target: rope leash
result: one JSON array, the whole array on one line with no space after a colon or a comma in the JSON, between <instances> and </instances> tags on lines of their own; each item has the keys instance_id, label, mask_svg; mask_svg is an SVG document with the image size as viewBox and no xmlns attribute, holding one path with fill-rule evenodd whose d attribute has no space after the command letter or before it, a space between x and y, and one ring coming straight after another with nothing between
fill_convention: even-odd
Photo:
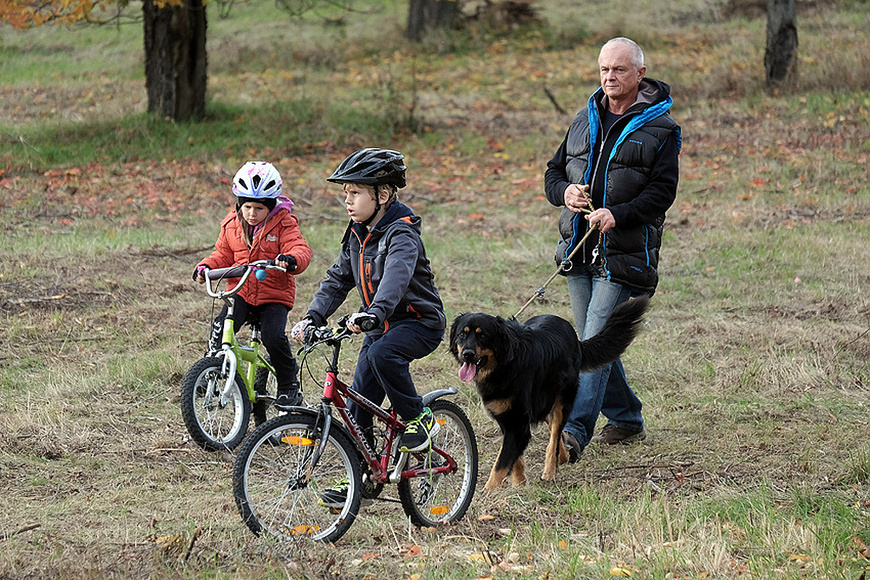
<instances>
[{"instance_id":1,"label":"rope leash","mask_svg":"<svg viewBox=\"0 0 870 580\"><path fill-rule=\"evenodd\" d=\"M521 313L537 298L544 295L546 288L561 272L570 268L572 259L577 252L583 245L588 238L598 228L597 223L595 226L591 226L587 232L576 246L569 256L563 261L557 269L544 284L544 285L537 289L529 299L517 312L512 318L517 319Z\"/></svg>"},{"instance_id":2,"label":"rope leash","mask_svg":"<svg viewBox=\"0 0 870 580\"><path fill-rule=\"evenodd\" d=\"M572 268L571 260L593 232L598 229L598 223L589 227L588 231L576 245L572 252L563 260L558 268L542 286L536 290L526 303L522 306L512 318L516 320L533 301L539 297L544 295L546 288L561 272ZM583 191L584 197L588 206L579 211L589 214L595 209L587 192Z\"/></svg>"}]
</instances>

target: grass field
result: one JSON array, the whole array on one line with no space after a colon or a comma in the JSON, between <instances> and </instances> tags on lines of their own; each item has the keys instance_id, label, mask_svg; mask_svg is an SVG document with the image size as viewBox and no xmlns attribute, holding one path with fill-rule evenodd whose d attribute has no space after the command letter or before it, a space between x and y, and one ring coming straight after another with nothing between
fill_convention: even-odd
<instances>
[{"instance_id":1,"label":"grass field","mask_svg":"<svg viewBox=\"0 0 870 580\"><path fill-rule=\"evenodd\" d=\"M237 5L225 21L209 12L209 118L200 125L163 123L146 117L139 28L0 30L0 216L3 222L0 275L0 578L368 578L372 579L585 578L864 579L870 569L870 250L870 72L867 2L799 3L800 78L796 86L769 92L763 84L764 18L749 2L614 2L604 5L538 1L545 25L499 33L482 25L411 48L400 39L406 4L389 1L370 15L318 14L296 22L261 4ZM178 407L181 377L202 352L212 303L190 279L191 268L211 247L230 201L229 178L247 158L268 158L281 169L315 259L299 280L295 323L335 254L345 225L342 205L325 178L347 153L362 145L392 146L407 153L410 185L400 194L424 219L424 237L449 318L471 309L511 316L552 273L557 211L543 199L543 170L574 115L597 83L595 60L600 43L616 34L635 37L646 49L648 74L671 84L684 139L679 197L668 215L659 287L642 333L624 357L629 380L644 401L648 440L622 449L588 449L581 462L560 468L555 485L541 483L543 429L536 432L527 460L532 483L491 494L479 490L465 519L446 530L409 528L398 503L375 502L336 546L311 545L299 551L250 535L236 512L230 487L232 455L204 453L188 440ZM443 348L413 367L420 391L453 385L477 432L483 480L498 450L497 430ZM564 281L558 278L526 313L571 316ZM569 113L558 113L545 90Z\"/></svg>"}]
</instances>

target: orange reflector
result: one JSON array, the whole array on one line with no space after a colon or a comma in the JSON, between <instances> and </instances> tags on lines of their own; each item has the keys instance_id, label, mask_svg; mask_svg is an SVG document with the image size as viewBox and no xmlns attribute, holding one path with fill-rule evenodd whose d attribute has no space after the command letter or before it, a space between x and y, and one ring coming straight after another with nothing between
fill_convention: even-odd
<instances>
[{"instance_id":1,"label":"orange reflector","mask_svg":"<svg viewBox=\"0 0 870 580\"><path fill-rule=\"evenodd\" d=\"M281 438L282 442L289 445L304 446L310 446L314 445L314 441L308 438L296 436L285 436Z\"/></svg>"},{"instance_id":2,"label":"orange reflector","mask_svg":"<svg viewBox=\"0 0 870 580\"><path fill-rule=\"evenodd\" d=\"M442 417L438 417L435 419L438 424L442 426L446 424L446 418Z\"/></svg>"},{"instance_id":3,"label":"orange reflector","mask_svg":"<svg viewBox=\"0 0 870 580\"><path fill-rule=\"evenodd\" d=\"M310 526L303 524L301 524L287 531L289 531L293 535L309 535L315 533L320 530L319 526Z\"/></svg>"},{"instance_id":4,"label":"orange reflector","mask_svg":"<svg viewBox=\"0 0 870 580\"><path fill-rule=\"evenodd\" d=\"M448 512L450 508L448 507L450 506L435 506L429 510L429 513L433 515L442 515Z\"/></svg>"}]
</instances>

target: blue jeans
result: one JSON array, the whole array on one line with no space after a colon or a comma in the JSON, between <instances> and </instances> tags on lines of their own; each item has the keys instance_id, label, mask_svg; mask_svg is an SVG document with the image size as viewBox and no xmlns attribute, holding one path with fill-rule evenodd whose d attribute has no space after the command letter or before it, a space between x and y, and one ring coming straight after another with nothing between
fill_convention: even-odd
<instances>
[{"instance_id":1,"label":"blue jeans","mask_svg":"<svg viewBox=\"0 0 870 580\"><path fill-rule=\"evenodd\" d=\"M593 435L595 424L600 413L608 419L608 423L620 428L637 431L643 428L642 403L628 385L622 362L618 359L614 363L590 372L580 373L578 393L565 429L575 436L580 445L585 447ZM580 266L567 275L567 284L578 336L585 340L599 332L617 305L629 299L633 294L630 288L608 280L597 274L589 267Z\"/></svg>"}]
</instances>

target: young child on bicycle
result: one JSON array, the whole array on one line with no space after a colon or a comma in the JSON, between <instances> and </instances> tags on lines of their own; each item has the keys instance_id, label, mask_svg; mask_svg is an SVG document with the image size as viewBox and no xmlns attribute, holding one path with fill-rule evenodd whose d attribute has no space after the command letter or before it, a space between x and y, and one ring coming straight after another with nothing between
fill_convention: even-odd
<instances>
[{"instance_id":1,"label":"young child on bicycle","mask_svg":"<svg viewBox=\"0 0 870 580\"><path fill-rule=\"evenodd\" d=\"M350 219L337 260L327 271L307 310L306 317L294 326L290 336L300 341L308 324L322 326L345 300L350 291L355 285L363 304L359 312L353 314L347 324L351 332L360 333L365 319L376 324L375 329L367 332L361 347L351 388L380 406L388 395L393 407L407 425L399 444L401 451L420 451L430 446L430 438L438 429L430 410L424 407L413 383L409 369L410 362L432 353L443 339L446 319L420 234L420 218L408 207L397 200L397 190L406 185L404 157L399 151L367 147L354 153L345 159L327 180L343 185L346 206ZM356 421L370 439L373 420L369 413L355 406L351 410Z\"/></svg>"},{"instance_id":2,"label":"young child on bicycle","mask_svg":"<svg viewBox=\"0 0 870 580\"><path fill-rule=\"evenodd\" d=\"M295 297L295 276L307 268L311 259L311 249L302 237L297 217L290 212L294 202L282 195L282 177L271 163L260 161L249 161L240 168L233 178L232 190L236 200L235 208L220 223L221 230L213 253L198 263L193 274L194 281L205 283L203 270L237 266L264 259L276 259L276 264L287 269L286 273L272 269L262 282L252 275L234 300L234 327L237 332L252 316L258 317L263 342L275 371L277 386L276 407L285 408L301 404L302 398L298 380L298 367L285 331L289 311L293 308ZM216 348L227 311L226 306L213 324L209 349Z\"/></svg>"}]
</instances>

